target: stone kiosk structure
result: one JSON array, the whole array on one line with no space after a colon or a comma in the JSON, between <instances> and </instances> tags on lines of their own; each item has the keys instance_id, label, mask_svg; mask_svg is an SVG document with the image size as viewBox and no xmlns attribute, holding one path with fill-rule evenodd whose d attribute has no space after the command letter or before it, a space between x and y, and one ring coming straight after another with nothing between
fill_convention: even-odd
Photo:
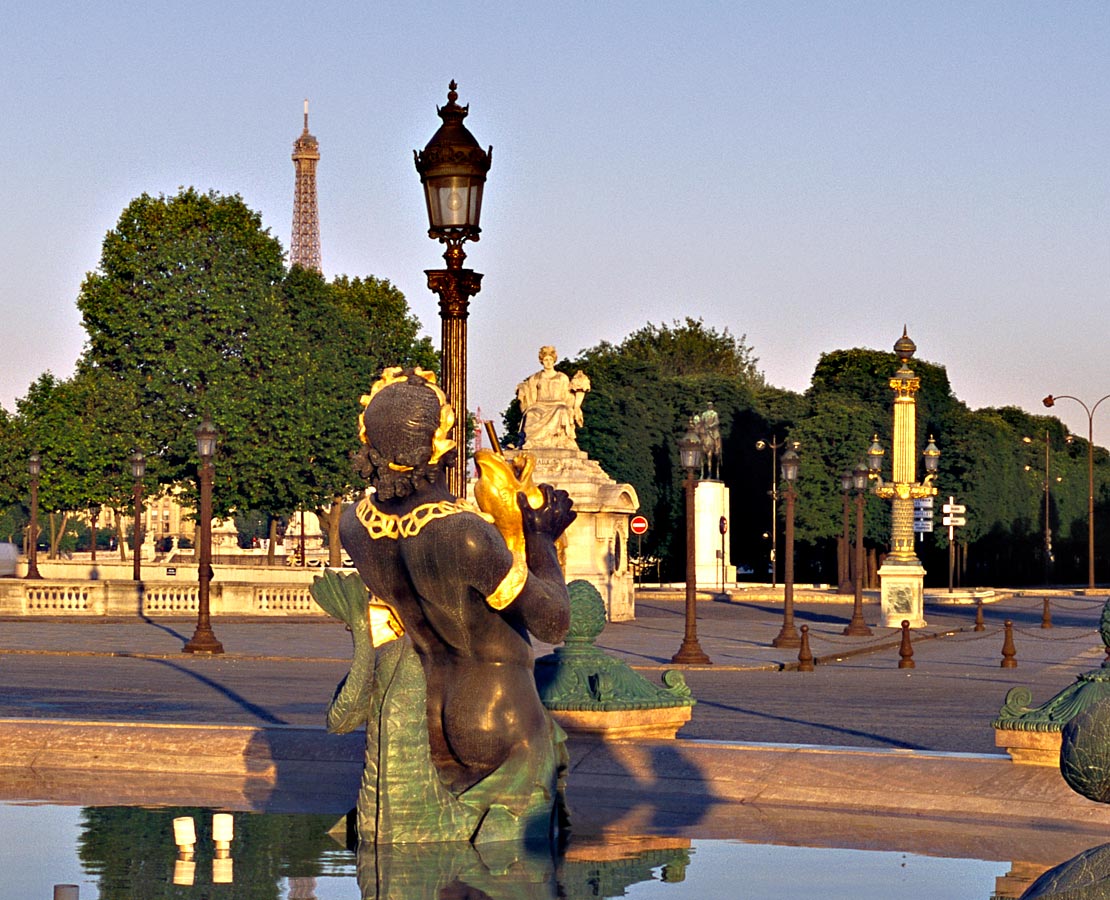
<instances>
[{"instance_id":1,"label":"stone kiosk structure","mask_svg":"<svg viewBox=\"0 0 1110 900\"><path fill-rule=\"evenodd\" d=\"M587 376L580 371L572 378L554 369L557 356L554 346L543 346L538 353L542 369L518 384L517 393L523 414L522 437L518 450L506 449L505 456L511 460L522 450L535 460L534 480L566 491L573 500L577 518L566 530L561 551L568 583L581 578L594 586L602 597L608 621L626 621L635 617L634 576L628 562L629 518L640 506L634 487L616 482L604 472L600 465L577 447L576 427L583 425L582 402L591 385Z\"/></svg>"}]
</instances>

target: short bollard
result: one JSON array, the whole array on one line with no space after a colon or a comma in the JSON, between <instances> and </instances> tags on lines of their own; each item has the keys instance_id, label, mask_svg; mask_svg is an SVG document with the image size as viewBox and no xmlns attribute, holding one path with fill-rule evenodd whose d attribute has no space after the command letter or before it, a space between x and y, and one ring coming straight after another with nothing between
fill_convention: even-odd
<instances>
[{"instance_id":1,"label":"short bollard","mask_svg":"<svg viewBox=\"0 0 1110 900\"><path fill-rule=\"evenodd\" d=\"M900 660L897 668L915 668L915 663L913 659L913 650L910 635L910 626L908 620L903 620L901 624L902 633L901 644L899 650Z\"/></svg>"},{"instance_id":2,"label":"short bollard","mask_svg":"<svg viewBox=\"0 0 1110 900\"><path fill-rule=\"evenodd\" d=\"M978 632L985 630L985 626L983 616L983 602L982 598L977 598L976 603L976 616L973 631Z\"/></svg>"},{"instance_id":3,"label":"short bollard","mask_svg":"<svg viewBox=\"0 0 1110 900\"><path fill-rule=\"evenodd\" d=\"M798 671L807 672L815 671L814 658L810 648L808 635L809 631L809 625L802 625L800 629L801 634L800 639L800 648L798 658Z\"/></svg>"},{"instance_id":4,"label":"short bollard","mask_svg":"<svg viewBox=\"0 0 1110 900\"><path fill-rule=\"evenodd\" d=\"M1053 627L1052 623L1050 605L1050 599L1046 596L1043 600L1043 608L1041 626L1042 629L1050 629Z\"/></svg>"},{"instance_id":5,"label":"short bollard","mask_svg":"<svg viewBox=\"0 0 1110 900\"><path fill-rule=\"evenodd\" d=\"M1013 624L1011 620L1004 621L1004 639L1002 651L1002 660L1000 664L1002 668L1017 668L1016 653L1013 638Z\"/></svg>"}]
</instances>

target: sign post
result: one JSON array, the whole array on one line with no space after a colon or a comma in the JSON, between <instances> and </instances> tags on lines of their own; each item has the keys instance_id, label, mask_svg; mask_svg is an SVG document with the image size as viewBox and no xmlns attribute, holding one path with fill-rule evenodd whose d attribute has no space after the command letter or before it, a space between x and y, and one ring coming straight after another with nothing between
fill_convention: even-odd
<instances>
[{"instance_id":1,"label":"sign post","mask_svg":"<svg viewBox=\"0 0 1110 900\"><path fill-rule=\"evenodd\" d=\"M721 516L719 522L719 529L721 536L721 548L720 553L721 567L720 571L721 575L720 588L720 593L724 593L726 577L726 537L728 530L728 520L726 516Z\"/></svg>"},{"instance_id":2,"label":"sign post","mask_svg":"<svg viewBox=\"0 0 1110 900\"><path fill-rule=\"evenodd\" d=\"M954 497L950 496L948 502L942 505L942 524L948 527L949 551L949 571L948 592L952 594L955 566L955 553L954 528L966 526L966 505L956 504Z\"/></svg>"},{"instance_id":3,"label":"sign post","mask_svg":"<svg viewBox=\"0 0 1110 900\"><path fill-rule=\"evenodd\" d=\"M642 569L642 535L648 530L649 524L647 519L642 515L635 515L630 519L629 526L631 532L637 536L637 558L641 561L636 574L638 583L642 583L641 575Z\"/></svg>"}]
</instances>

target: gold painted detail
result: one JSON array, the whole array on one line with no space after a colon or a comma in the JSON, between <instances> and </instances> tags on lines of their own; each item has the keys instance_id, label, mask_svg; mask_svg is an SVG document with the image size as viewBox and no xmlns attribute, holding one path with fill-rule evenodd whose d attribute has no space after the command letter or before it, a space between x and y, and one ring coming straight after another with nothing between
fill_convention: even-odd
<instances>
[{"instance_id":1,"label":"gold painted detail","mask_svg":"<svg viewBox=\"0 0 1110 900\"><path fill-rule=\"evenodd\" d=\"M403 626L395 611L388 604L371 602L368 607L368 628L372 644L375 648L403 636L404 632Z\"/></svg>"},{"instance_id":2,"label":"gold painted detail","mask_svg":"<svg viewBox=\"0 0 1110 900\"><path fill-rule=\"evenodd\" d=\"M412 537L418 534L429 522L463 512L473 512L466 505L455 502L439 502L424 504L403 515L386 514L377 509L369 497L365 497L359 504L356 511L357 517L366 529L371 539L377 540L382 538L395 539Z\"/></svg>"},{"instance_id":3,"label":"gold painted detail","mask_svg":"<svg viewBox=\"0 0 1110 900\"><path fill-rule=\"evenodd\" d=\"M504 539L513 557L512 568L486 601L495 609L503 609L517 597L524 586L528 573L521 511L517 502L517 495L523 491L531 508L537 509L543 504L543 494L531 479L536 462L529 454L519 454L512 462L491 450L483 449L474 454L479 476L474 488L474 496L480 510L489 517Z\"/></svg>"},{"instance_id":4,"label":"gold painted detail","mask_svg":"<svg viewBox=\"0 0 1110 900\"><path fill-rule=\"evenodd\" d=\"M446 437L455 423L455 414L444 393L437 385L437 378L434 372L417 367L413 372L426 381L428 387L434 391L440 401L440 419L432 443L432 454L428 462L433 465L447 452L456 447L456 442ZM384 388L392 384L404 382L407 378L402 367L395 366L384 369L380 378L372 387L370 393L362 396L360 402L364 410L378 393ZM359 420L359 438L362 443L367 443L364 420L360 413ZM391 462L390 467L398 471L410 470L411 467L400 468Z\"/></svg>"}]
</instances>

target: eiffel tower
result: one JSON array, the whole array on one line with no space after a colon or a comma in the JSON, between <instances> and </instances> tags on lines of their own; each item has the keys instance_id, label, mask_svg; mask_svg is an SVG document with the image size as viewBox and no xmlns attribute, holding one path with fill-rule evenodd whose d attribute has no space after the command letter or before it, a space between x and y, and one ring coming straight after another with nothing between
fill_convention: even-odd
<instances>
[{"instance_id":1,"label":"eiffel tower","mask_svg":"<svg viewBox=\"0 0 1110 900\"><path fill-rule=\"evenodd\" d=\"M304 103L304 131L294 143L292 157L296 173L294 205L290 255L290 265L298 264L305 268L321 271L320 240L316 184L316 168L320 157L318 141L308 130L308 99Z\"/></svg>"}]
</instances>

